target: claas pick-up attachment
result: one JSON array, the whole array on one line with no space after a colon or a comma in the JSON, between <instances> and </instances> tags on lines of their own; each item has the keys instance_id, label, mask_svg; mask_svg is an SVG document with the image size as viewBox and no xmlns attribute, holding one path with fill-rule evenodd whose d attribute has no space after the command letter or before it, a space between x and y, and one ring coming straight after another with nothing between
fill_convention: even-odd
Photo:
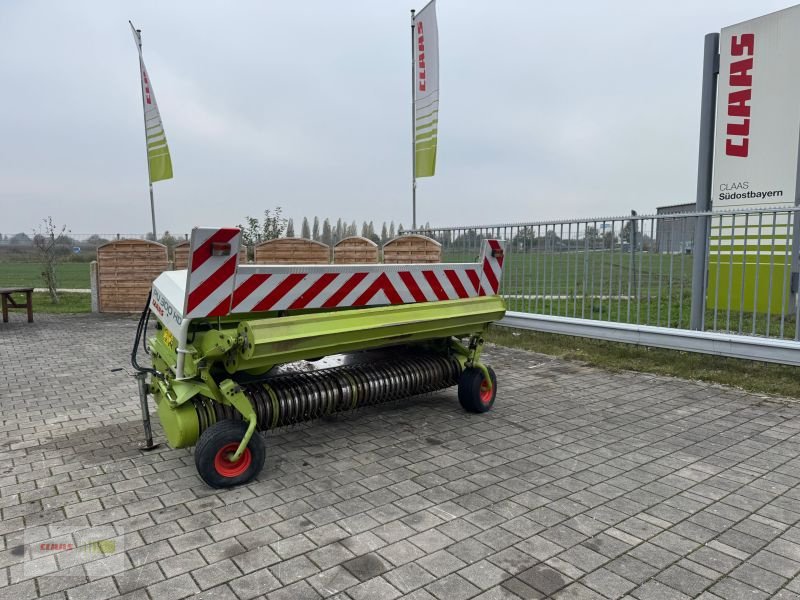
<instances>
[{"instance_id":1,"label":"claas pick-up attachment","mask_svg":"<svg viewBox=\"0 0 800 600\"><path fill-rule=\"evenodd\" d=\"M188 269L161 273L155 281L137 330L132 361L138 373L147 448L153 446L146 396L152 394L167 441L172 448L195 447L195 461L200 477L212 487L229 487L250 481L262 470L267 452L261 432L351 410L457 386L460 404L467 412L480 413L490 410L496 398L497 383L494 371L480 360L487 325L503 316L506 308L498 293L503 263L503 242L489 239L482 242L482 253L477 263L335 265L239 265L240 234L239 228L196 228L192 231ZM144 368L135 361L139 344L145 343L153 365ZM144 340L150 316L156 320L155 334ZM290 366L301 361L314 361L301 370Z\"/></svg>"}]
</instances>

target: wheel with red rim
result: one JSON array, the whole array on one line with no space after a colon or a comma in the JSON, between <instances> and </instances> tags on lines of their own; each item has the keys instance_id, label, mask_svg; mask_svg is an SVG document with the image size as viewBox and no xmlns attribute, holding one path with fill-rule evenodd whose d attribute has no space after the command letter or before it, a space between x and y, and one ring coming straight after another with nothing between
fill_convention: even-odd
<instances>
[{"instance_id":1,"label":"wheel with red rim","mask_svg":"<svg viewBox=\"0 0 800 600\"><path fill-rule=\"evenodd\" d=\"M265 448L263 439L258 432L254 433L244 451L236 461L232 459L247 430L247 422L232 420L224 420L216 423L202 433L195 450L195 461L199 476L211 487L220 488L230 487L246 483L255 477L262 469L265 459Z\"/></svg>"},{"instance_id":2,"label":"wheel with red rim","mask_svg":"<svg viewBox=\"0 0 800 600\"><path fill-rule=\"evenodd\" d=\"M497 383L495 371L490 367L486 367L491 377L491 387L486 380L482 371L476 368L468 368L463 371L459 378L458 385L458 395L460 403L466 411L476 413L481 413L489 411L493 405L496 397Z\"/></svg>"}]
</instances>

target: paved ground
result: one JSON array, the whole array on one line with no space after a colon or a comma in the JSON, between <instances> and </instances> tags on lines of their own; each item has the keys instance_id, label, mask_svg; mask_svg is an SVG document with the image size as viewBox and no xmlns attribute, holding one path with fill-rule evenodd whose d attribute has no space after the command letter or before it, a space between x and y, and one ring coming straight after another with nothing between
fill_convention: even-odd
<instances>
[{"instance_id":1,"label":"paved ground","mask_svg":"<svg viewBox=\"0 0 800 600\"><path fill-rule=\"evenodd\" d=\"M800 408L724 388L638 374L612 374L519 351L492 349L490 353L501 383L495 411L479 416L462 413L452 391L267 435L269 463L257 482L225 493L208 489L196 476L191 451L163 449L146 455L134 449L140 437L135 390L127 359L135 321L94 316L37 317L31 326L18 319L0 328L0 599L129 597L165 600L198 594L201 598L314 598L389 599L405 595L414 599L591 598L683 599L800 598Z\"/></svg>"}]
</instances>

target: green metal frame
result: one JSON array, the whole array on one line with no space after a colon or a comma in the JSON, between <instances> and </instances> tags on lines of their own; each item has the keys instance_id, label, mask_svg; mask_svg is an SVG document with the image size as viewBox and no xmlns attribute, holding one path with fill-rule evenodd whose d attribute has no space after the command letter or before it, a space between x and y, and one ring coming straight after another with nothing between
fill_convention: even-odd
<instances>
[{"instance_id":1,"label":"green metal frame","mask_svg":"<svg viewBox=\"0 0 800 600\"><path fill-rule=\"evenodd\" d=\"M248 423L247 431L233 457L236 461L245 449L257 427L257 416L250 401L234 378L238 373L261 374L279 364L334 354L380 348L393 345L420 344L439 352L453 353L465 368L479 368L491 388L492 382L487 368L480 360L487 325L505 315L505 305L499 296L488 296L458 300L333 311L307 311L284 316L272 315L266 318L263 313L243 315L238 319L205 319L192 322L184 368L185 380L176 380L173 375L177 359L177 344L165 328L149 340L154 367L168 377L152 380L151 389L157 402L159 416L171 445L175 447L192 446L200 432L196 412L188 401L199 394L213 401L234 407ZM469 337L469 345L465 347L455 339Z\"/></svg>"}]
</instances>

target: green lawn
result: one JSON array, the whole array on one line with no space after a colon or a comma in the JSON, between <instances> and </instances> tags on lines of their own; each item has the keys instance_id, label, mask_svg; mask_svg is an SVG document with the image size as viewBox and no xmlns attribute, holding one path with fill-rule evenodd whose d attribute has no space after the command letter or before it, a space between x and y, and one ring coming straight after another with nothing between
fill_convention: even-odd
<instances>
[{"instance_id":1,"label":"green lawn","mask_svg":"<svg viewBox=\"0 0 800 600\"><path fill-rule=\"evenodd\" d=\"M79 313L86 313L91 312L91 295L87 293L59 293L59 304L52 304L49 294L45 292L36 292L33 294L34 310L34 320L37 313L51 313L56 314Z\"/></svg>"},{"instance_id":2,"label":"green lawn","mask_svg":"<svg viewBox=\"0 0 800 600\"><path fill-rule=\"evenodd\" d=\"M0 287L46 287L42 279L43 264L30 262L5 262L0 264ZM90 268L89 263L79 262L67 262L58 264L56 270L59 288L76 289L88 289L90 285Z\"/></svg>"}]
</instances>

